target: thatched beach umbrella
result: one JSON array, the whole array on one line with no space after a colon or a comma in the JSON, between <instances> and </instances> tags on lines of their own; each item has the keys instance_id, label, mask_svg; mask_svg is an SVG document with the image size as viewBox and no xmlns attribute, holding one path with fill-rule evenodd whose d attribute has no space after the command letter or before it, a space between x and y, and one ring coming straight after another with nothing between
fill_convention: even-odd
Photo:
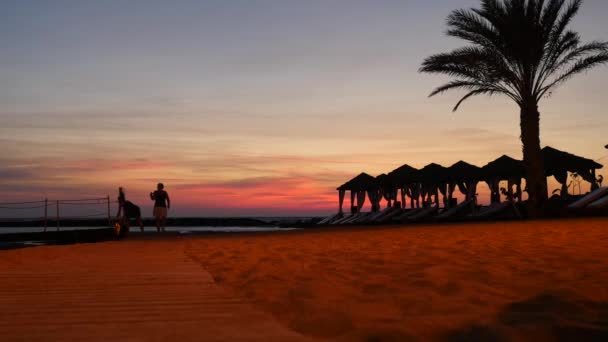
<instances>
[{"instance_id":1,"label":"thatched beach umbrella","mask_svg":"<svg viewBox=\"0 0 608 342\"><path fill-rule=\"evenodd\" d=\"M387 174L383 174L376 176L376 183L381 187L389 187L393 186L393 182Z\"/></svg>"},{"instance_id":2,"label":"thatched beach umbrella","mask_svg":"<svg viewBox=\"0 0 608 342\"><path fill-rule=\"evenodd\" d=\"M563 196L567 196L568 190L567 180L568 172L577 173L585 180L591 183L591 189L594 190L599 187L596 177L596 170L601 168L604 166L592 160L562 151L558 150L552 147L548 146L541 150L544 161L546 176L554 176L556 180L562 185L561 194Z\"/></svg>"},{"instance_id":3,"label":"thatched beach umbrella","mask_svg":"<svg viewBox=\"0 0 608 342\"><path fill-rule=\"evenodd\" d=\"M419 174L419 170L407 164L405 164L387 174L392 180L396 186L403 186L409 184L409 183L418 181Z\"/></svg>"},{"instance_id":4,"label":"thatched beach umbrella","mask_svg":"<svg viewBox=\"0 0 608 342\"><path fill-rule=\"evenodd\" d=\"M516 177L525 178L525 169L522 161L504 155L489 163L482 167L481 174L482 178L486 179L494 177L498 177L502 180L506 180L510 177Z\"/></svg>"},{"instance_id":5,"label":"thatched beach umbrella","mask_svg":"<svg viewBox=\"0 0 608 342\"><path fill-rule=\"evenodd\" d=\"M389 197L396 201L397 191L401 190L401 203L403 208L405 208L406 202L406 195L410 197L411 207L419 206L420 187L419 180L419 170L408 165L409 164L405 164L400 167L390 172L387 176L391 179L393 186L393 190L389 194L385 194L385 198Z\"/></svg>"},{"instance_id":6,"label":"thatched beach umbrella","mask_svg":"<svg viewBox=\"0 0 608 342\"><path fill-rule=\"evenodd\" d=\"M419 177L421 181L427 184L437 184L445 182L449 180L449 174L447 168L435 163L431 163L422 168L419 173Z\"/></svg>"},{"instance_id":7,"label":"thatched beach umbrella","mask_svg":"<svg viewBox=\"0 0 608 342\"><path fill-rule=\"evenodd\" d=\"M376 178L366 173L362 173L337 188L339 192L339 209L342 214L342 210L345 192L350 190L351 194L351 212L360 212L365 202L366 194L367 193L371 194L370 199L372 202L372 206L379 202L379 199L376 199L374 195L378 191L379 187ZM355 206L355 196L357 201Z\"/></svg>"},{"instance_id":8,"label":"thatched beach umbrella","mask_svg":"<svg viewBox=\"0 0 608 342\"><path fill-rule=\"evenodd\" d=\"M481 170L481 178L489 185L491 192L491 203L500 202L500 194L499 183L504 180L508 181L508 195L511 199L516 198L521 201L521 181L525 176L525 168L523 162L512 158L508 156L504 155L484 166ZM515 194L513 192L513 184L517 187Z\"/></svg>"},{"instance_id":9,"label":"thatched beach umbrella","mask_svg":"<svg viewBox=\"0 0 608 342\"><path fill-rule=\"evenodd\" d=\"M458 182L462 182L470 180L477 180L481 179L481 168L463 161L459 161L448 168L448 173L450 180Z\"/></svg>"},{"instance_id":10,"label":"thatched beach umbrella","mask_svg":"<svg viewBox=\"0 0 608 342\"><path fill-rule=\"evenodd\" d=\"M475 198L477 185L482 176L480 167L467 163L463 161L459 161L448 168L448 174L450 182L448 197L451 203L453 196L453 190L457 187L462 194L465 195L465 201Z\"/></svg>"},{"instance_id":11,"label":"thatched beach umbrella","mask_svg":"<svg viewBox=\"0 0 608 342\"><path fill-rule=\"evenodd\" d=\"M444 204L447 204L447 186L449 179L448 169L440 165L432 163L420 170L418 175L420 183L422 184L422 193L423 201L431 202L431 196L435 196L435 203L438 207L439 205L438 191L442 193ZM428 196L428 199L424 199Z\"/></svg>"}]
</instances>

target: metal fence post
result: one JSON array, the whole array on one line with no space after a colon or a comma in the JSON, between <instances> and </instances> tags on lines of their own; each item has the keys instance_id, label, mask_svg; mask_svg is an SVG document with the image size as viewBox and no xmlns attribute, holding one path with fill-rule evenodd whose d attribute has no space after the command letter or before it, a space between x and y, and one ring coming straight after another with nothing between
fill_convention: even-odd
<instances>
[{"instance_id":1,"label":"metal fence post","mask_svg":"<svg viewBox=\"0 0 608 342\"><path fill-rule=\"evenodd\" d=\"M111 228L112 225L111 215L110 208L110 197L108 194L107 199L107 209L108 219L108 223Z\"/></svg>"}]
</instances>

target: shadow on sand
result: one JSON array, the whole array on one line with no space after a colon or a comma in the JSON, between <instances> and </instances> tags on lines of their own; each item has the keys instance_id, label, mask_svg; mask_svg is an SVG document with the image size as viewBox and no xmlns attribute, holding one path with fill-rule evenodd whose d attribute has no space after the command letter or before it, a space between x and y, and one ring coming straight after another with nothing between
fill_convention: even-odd
<instances>
[{"instance_id":1,"label":"shadow on sand","mask_svg":"<svg viewBox=\"0 0 608 342\"><path fill-rule=\"evenodd\" d=\"M486 326L482 325L475 325L467 326L447 334L445 341L492 341L531 340L576 341L608 341L608 302L599 302L574 299L566 294L544 293L526 300L509 304L498 314L493 325Z\"/></svg>"}]
</instances>

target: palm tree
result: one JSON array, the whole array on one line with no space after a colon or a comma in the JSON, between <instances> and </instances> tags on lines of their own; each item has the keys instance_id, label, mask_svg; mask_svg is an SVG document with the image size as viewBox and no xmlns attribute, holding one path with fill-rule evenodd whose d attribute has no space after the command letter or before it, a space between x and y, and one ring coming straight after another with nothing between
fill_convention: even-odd
<instances>
[{"instance_id":1,"label":"palm tree","mask_svg":"<svg viewBox=\"0 0 608 342\"><path fill-rule=\"evenodd\" d=\"M447 53L436 54L425 59L420 72L447 74L455 79L432 91L430 97L454 89L467 90L466 94L454 107L454 112L467 99L476 95L506 95L520 106L520 123L524 162L526 166L530 216L539 216L544 202L547 198L547 186L540 146L539 111L538 106L541 99L550 95L555 88L575 75L608 61L608 43L596 41L582 44L577 33L569 29L569 24L580 9L583 0L481 0L481 8L453 11L447 19L448 35L465 40L470 44Z\"/></svg>"}]
</instances>

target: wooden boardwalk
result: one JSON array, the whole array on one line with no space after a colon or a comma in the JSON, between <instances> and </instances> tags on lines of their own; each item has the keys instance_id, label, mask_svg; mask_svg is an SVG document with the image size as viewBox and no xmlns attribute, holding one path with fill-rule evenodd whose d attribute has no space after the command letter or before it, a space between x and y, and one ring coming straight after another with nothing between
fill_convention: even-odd
<instances>
[{"instance_id":1,"label":"wooden boardwalk","mask_svg":"<svg viewBox=\"0 0 608 342\"><path fill-rule=\"evenodd\" d=\"M0 251L0 335L2 341L72 341L76 340L181 341L298 341L304 338L280 325L270 316L232 296L214 283L210 274L184 254L183 242L177 239L171 241L147 240L61 246L50 246Z\"/></svg>"}]
</instances>

